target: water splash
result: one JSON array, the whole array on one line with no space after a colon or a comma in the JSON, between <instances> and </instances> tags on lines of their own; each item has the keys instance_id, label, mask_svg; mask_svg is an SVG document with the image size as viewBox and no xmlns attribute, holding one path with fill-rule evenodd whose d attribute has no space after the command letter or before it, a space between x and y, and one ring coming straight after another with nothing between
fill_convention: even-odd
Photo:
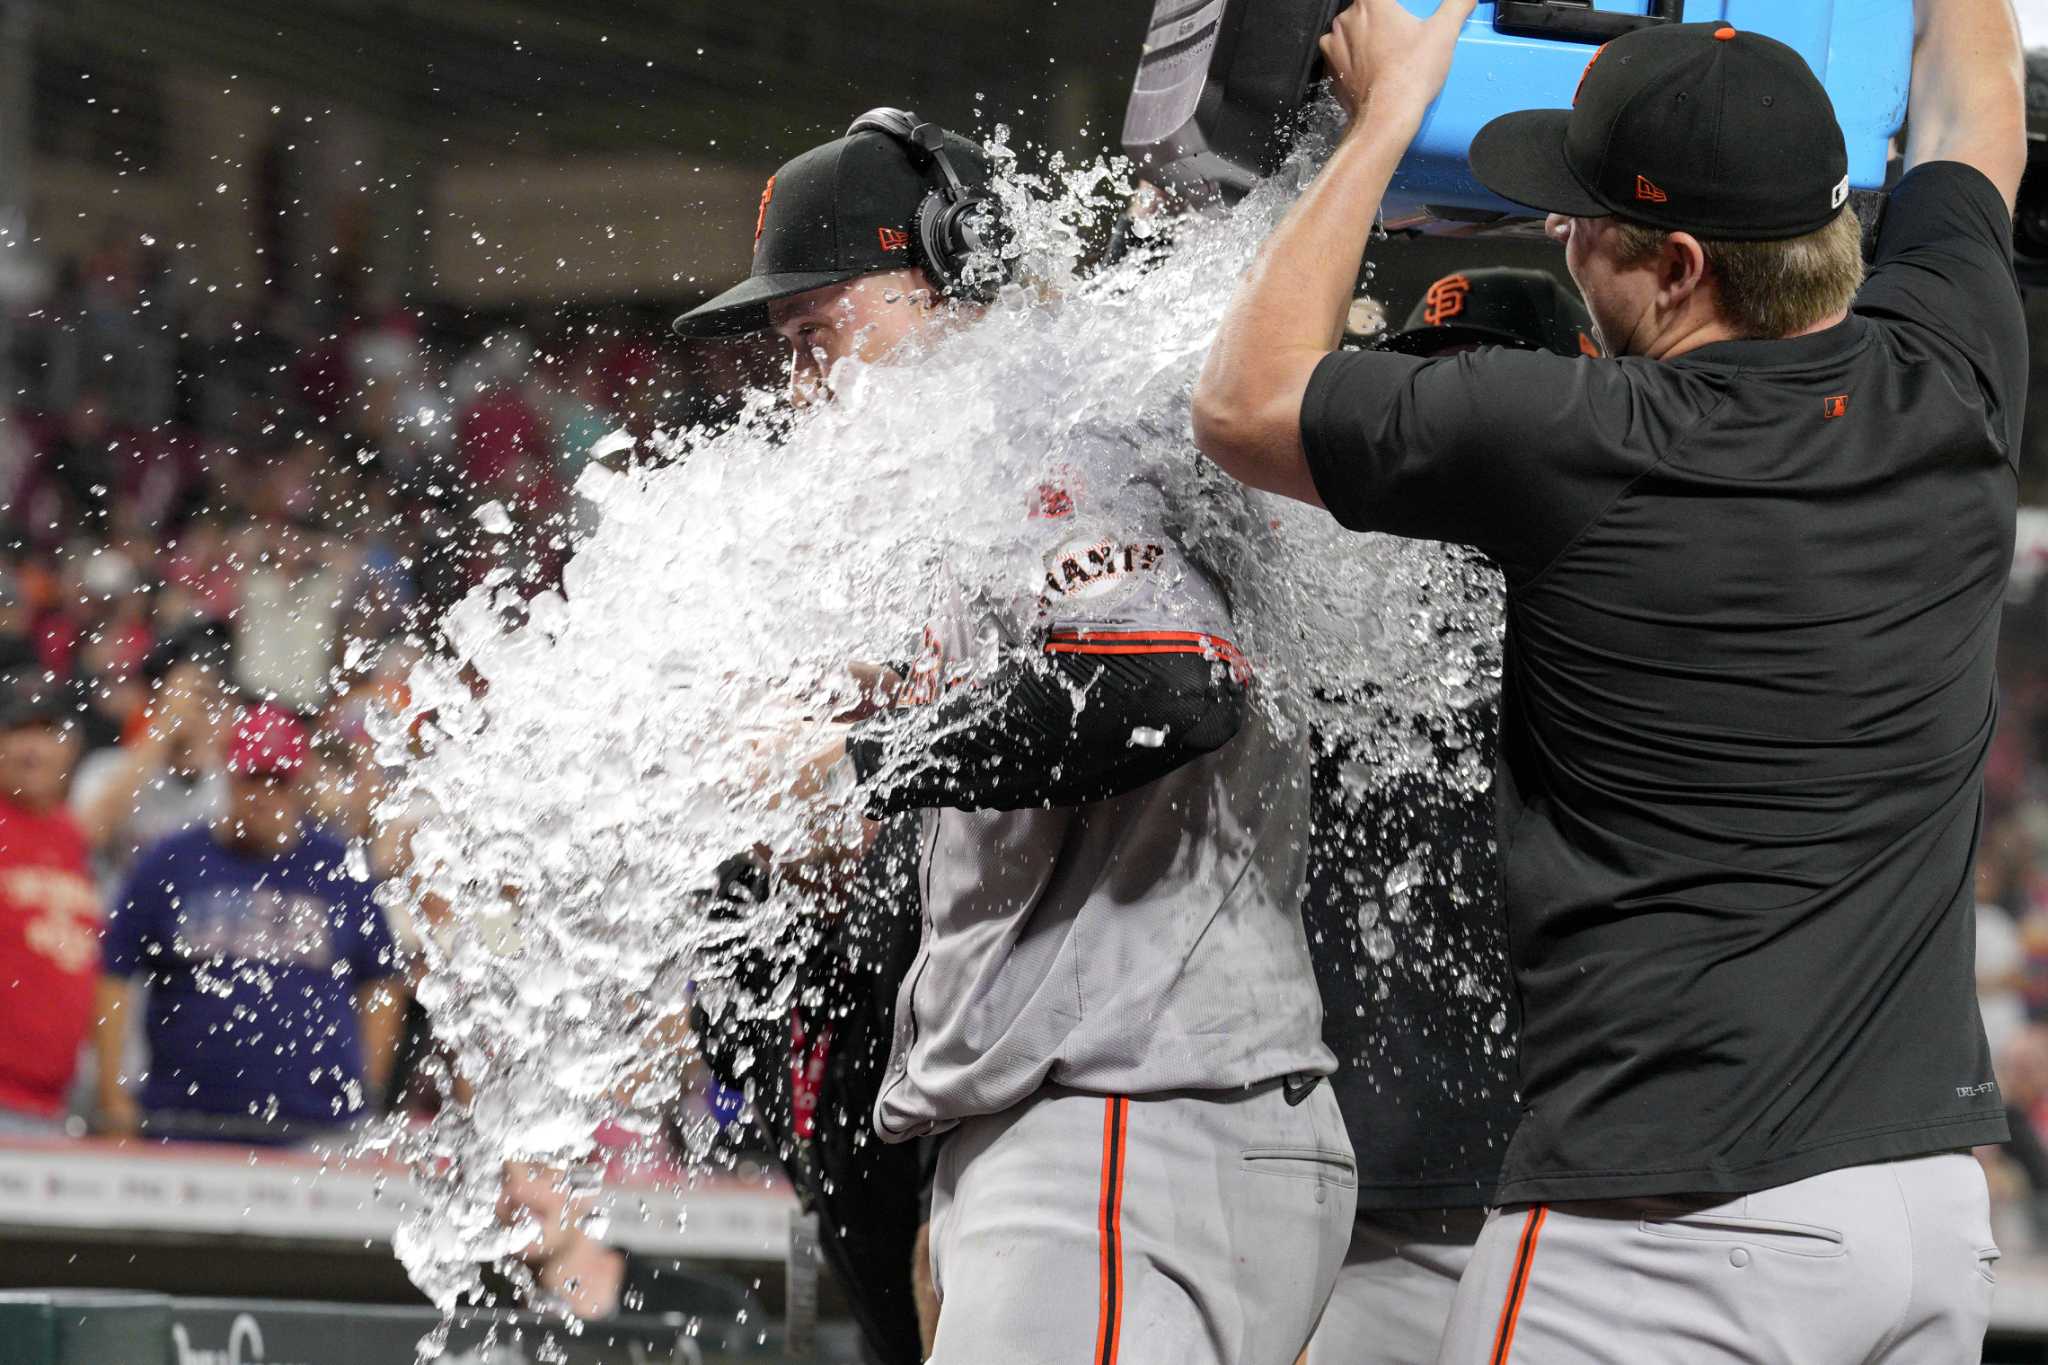
<instances>
[{"instance_id":1,"label":"water splash","mask_svg":"<svg viewBox=\"0 0 2048 1365\"><path fill-rule=\"evenodd\" d=\"M382 815L411 829L414 876L385 888L395 909L430 927L423 1000L471 1098L404 1143L422 1194L396 1245L415 1282L444 1307L479 1289L484 1262L533 1291L516 1254L533 1229L501 1225L496 1211L503 1162L534 1159L586 1170L600 1121L652 1127L683 1087L683 1011L692 994L763 1015L787 1012L789 972L741 973L748 958L794 962L825 907L795 884L745 916L716 913L704 892L736 850L798 850L836 816L768 798L861 693L853 664L912 656L944 574L1027 634L1043 572L1028 516L1042 485L1081 486L1112 515L1162 515L1228 591L1268 716L1283 732L1346 737L1360 785L1441 765L1436 742L1497 685L1498 586L1483 566L1440 546L1345 534L1321 512L1242 490L1194 454L1188 437L1190 388L1234 283L1293 192L1298 166L1255 192L1230 217L1181 221L1090 278L1075 275L1087 223L1129 195L1128 167L1110 163L1023 173L1000 133L992 147L1020 275L983 317L899 364L834 372L835 403L792 421L773 395L753 394L728 430L671 433L649 461L618 474L593 463L577 487L599 517L569 564L562 592L524 600L501 583L476 590L445 621L447 649L414 674L409 712L378 732L383 754L404 772ZM992 630L975 667L997 667L1003 650ZM1470 788L1487 774L1457 764L1443 779ZM1369 691L1380 700L1369 712L1341 702Z\"/></svg>"}]
</instances>

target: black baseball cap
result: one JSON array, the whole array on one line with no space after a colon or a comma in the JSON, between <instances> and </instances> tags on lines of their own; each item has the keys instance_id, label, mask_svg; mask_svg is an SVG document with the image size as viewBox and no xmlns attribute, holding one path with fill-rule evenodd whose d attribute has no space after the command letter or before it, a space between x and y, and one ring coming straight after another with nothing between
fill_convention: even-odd
<instances>
[{"instance_id":1,"label":"black baseball cap","mask_svg":"<svg viewBox=\"0 0 2048 1365\"><path fill-rule=\"evenodd\" d=\"M1601 354L1592 334L1592 321L1581 300L1553 276L1537 269L1493 267L1457 272L1434 281L1410 313L1402 330L1383 339L1378 349L1413 355L1426 355L1454 346L1472 343L1547 350L1568 356Z\"/></svg>"},{"instance_id":2,"label":"black baseball cap","mask_svg":"<svg viewBox=\"0 0 2048 1365\"><path fill-rule=\"evenodd\" d=\"M864 130L816 147L787 162L768 181L761 195L751 270L746 280L673 321L673 331L684 337L737 336L769 327L767 303L866 274L923 264L915 239L918 215L925 198L936 191L936 183L911 160L910 151L887 132ZM990 168L981 147L948 132L945 152L964 185L971 189L987 185Z\"/></svg>"},{"instance_id":3,"label":"black baseball cap","mask_svg":"<svg viewBox=\"0 0 2048 1365\"><path fill-rule=\"evenodd\" d=\"M0 676L0 733L37 726L59 727L65 721L65 709L60 694L60 685L46 675L26 670Z\"/></svg>"},{"instance_id":4,"label":"black baseball cap","mask_svg":"<svg viewBox=\"0 0 2048 1365\"><path fill-rule=\"evenodd\" d=\"M1739 240L1781 240L1816 231L1830 222L1849 200L1846 144L1827 92L1797 51L1773 39L1718 23L1656 26L1631 31L1596 50L1568 110L1525 110L1496 118L1481 129L1470 147L1471 170L1487 189L1540 211L1587 217L1614 215L1665 229Z\"/></svg>"}]
</instances>

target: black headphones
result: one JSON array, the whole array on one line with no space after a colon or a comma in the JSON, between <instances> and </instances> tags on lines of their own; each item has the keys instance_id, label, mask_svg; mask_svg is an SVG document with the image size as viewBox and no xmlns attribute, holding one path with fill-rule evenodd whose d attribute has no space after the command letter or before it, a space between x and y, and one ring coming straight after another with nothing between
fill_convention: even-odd
<instances>
[{"instance_id":1,"label":"black headphones","mask_svg":"<svg viewBox=\"0 0 2048 1365\"><path fill-rule=\"evenodd\" d=\"M847 137L866 131L882 132L903 147L915 167L929 176L935 166L938 173L932 192L925 197L915 218L915 239L922 263L943 291L953 297L984 303L992 300L1002 279L967 278L966 260L975 252L993 253L1003 237L996 214L1000 203L993 195L969 189L961 180L946 152L944 129L912 112L894 107L878 107L859 116L847 129Z\"/></svg>"}]
</instances>

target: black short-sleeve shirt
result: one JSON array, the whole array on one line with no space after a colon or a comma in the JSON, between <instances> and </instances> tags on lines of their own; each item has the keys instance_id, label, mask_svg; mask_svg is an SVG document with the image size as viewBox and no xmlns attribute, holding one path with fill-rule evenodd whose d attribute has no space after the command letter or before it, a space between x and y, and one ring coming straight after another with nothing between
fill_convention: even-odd
<instances>
[{"instance_id":1,"label":"black short-sleeve shirt","mask_svg":"<svg viewBox=\"0 0 2048 1365\"><path fill-rule=\"evenodd\" d=\"M1895 190L1869 278L1845 321L1809 337L1710 344L1669 362L1488 350L1438 360L1340 352L1320 364L1303 399L1303 441L1322 500L1347 527L1468 543L1498 560L1509 583L1497 821L1512 968L1522 1007L1521 1118L1502 1173L1502 1202L1755 1190L1840 1167L2004 1140L2005 1125L1974 998L1971 869L1996 702L1993 667L2001 598L2011 561L2027 346L2002 199L1974 168L1940 162L1913 170Z\"/></svg>"}]
</instances>

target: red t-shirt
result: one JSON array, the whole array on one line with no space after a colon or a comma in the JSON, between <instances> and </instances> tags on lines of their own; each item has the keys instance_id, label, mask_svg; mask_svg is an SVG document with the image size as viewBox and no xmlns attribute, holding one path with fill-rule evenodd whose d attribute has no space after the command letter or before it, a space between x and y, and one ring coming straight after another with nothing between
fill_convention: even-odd
<instances>
[{"instance_id":1,"label":"red t-shirt","mask_svg":"<svg viewBox=\"0 0 2048 1365\"><path fill-rule=\"evenodd\" d=\"M80 1048L92 1026L99 965L102 906L89 874L86 840L66 807L35 813L0 797L0 1107L54 1117L63 1114Z\"/></svg>"}]
</instances>

